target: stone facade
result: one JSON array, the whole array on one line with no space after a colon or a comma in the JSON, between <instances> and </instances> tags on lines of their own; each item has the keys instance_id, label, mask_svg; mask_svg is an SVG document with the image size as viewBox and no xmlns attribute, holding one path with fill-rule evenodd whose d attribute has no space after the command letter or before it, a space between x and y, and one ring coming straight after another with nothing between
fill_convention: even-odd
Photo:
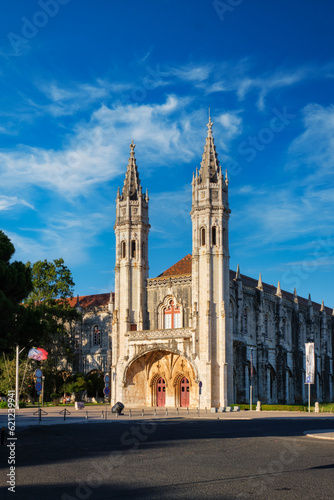
<instances>
[{"instance_id":1,"label":"stone facade","mask_svg":"<svg viewBox=\"0 0 334 500\"><path fill-rule=\"evenodd\" d=\"M281 290L279 281L277 288L262 282L261 275L255 280L229 269L229 230L228 177L222 171L219 163L212 133L212 123L209 119L207 136L200 169L192 177L192 255L187 256L156 278L148 278L149 197L142 190L132 142L130 156L122 192L117 192L115 233L116 238L115 293L99 305L95 304L85 309L78 342L78 366L86 372L96 367L111 374L111 402L121 401L129 406L180 406L225 407L233 403L249 403L249 389L252 384L254 401L258 399L265 403L289 403L306 401L305 376L305 342L315 342L316 380L312 387L312 399L328 401L333 399L333 350L334 318L332 310L297 295ZM92 343L92 335L97 324L102 332L101 345L97 348Z\"/></svg>"},{"instance_id":2,"label":"stone facade","mask_svg":"<svg viewBox=\"0 0 334 500\"><path fill-rule=\"evenodd\" d=\"M111 363L110 355L111 351L111 328L114 294L107 293L94 295L78 297L71 300L71 305L76 308L81 315L81 320L76 323L73 334L74 353L74 358L73 367L74 371L86 374L93 371L104 373L108 371Z\"/></svg>"}]
</instances>

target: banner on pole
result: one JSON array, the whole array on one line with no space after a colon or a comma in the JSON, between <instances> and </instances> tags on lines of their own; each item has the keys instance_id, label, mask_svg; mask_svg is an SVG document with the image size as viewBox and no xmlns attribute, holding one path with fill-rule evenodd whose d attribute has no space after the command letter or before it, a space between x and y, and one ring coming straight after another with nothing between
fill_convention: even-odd
<instances>
[{"instance_id":1,"label":"banner on pole","mask_svg":"<svg viewBox=\"0 0 334 500\"><path fill-rule=\"evenodd\" d=\"M306 364L306 372L305 383L308 384L312 384L314 383L315 371L315 364L314 347L314 343L307 343L305 344Z\"/></svg>"}]
</instances>

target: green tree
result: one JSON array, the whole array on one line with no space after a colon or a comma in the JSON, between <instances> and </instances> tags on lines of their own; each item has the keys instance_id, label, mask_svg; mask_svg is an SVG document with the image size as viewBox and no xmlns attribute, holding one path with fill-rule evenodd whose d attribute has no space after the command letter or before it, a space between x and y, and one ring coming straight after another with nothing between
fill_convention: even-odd
<instances>
[{"instance_id":1,"label":"green tree","mask_svg":"<svg viewBox=\"0 0 334 500\"><path fill-rule=\"evenodd\" d=\"M43 374L53 380L53 392L59 392L60 386L58 372L60 371L67 372L73 356L72 335L75 322L79 317L78 313L71 305L69 299L73 297L73 292L74 284L71 272L64 263L64 259L60 258L50 262L46 260L37 262L33 265L28 262L27 266L31 272L33 288L25 302L30 309L38 312L40 317L44 334L43 346L49 353L48 359L42 363Z\"/></svg>"},{"instance_id":2,"label":"green tree","mask_svg":"<svg viewBox=\"0 0 334 500\"><path fill-rule=\"evenodd\" d=\"M0 351L10 352L16 344L28 347L31 341L36 342L41 338L42 332L40 325L40 319L38 313L22 306L22 301L31 293L32 289L31 269L22 263L17 261L11 262L15 249L9 238L0 230Z\"/></svg>"},{"instance_id":3,"label":"green tree","mask_svg":"<svg viewBox=\"0 0 334 500\"><path fill-rule=\"evenodd\" d=\"M27 364L26 357L23 361L23 355L22 360L19 365L19 384L20 400L28 398L33 401L34 399L34 379L33 377L34 371L37 367L29 359ZM15 355L3 356L0 360L0 393L5 396L7 396L9 390L15 390L16 359Z\"/></svg>"}]
</instances>

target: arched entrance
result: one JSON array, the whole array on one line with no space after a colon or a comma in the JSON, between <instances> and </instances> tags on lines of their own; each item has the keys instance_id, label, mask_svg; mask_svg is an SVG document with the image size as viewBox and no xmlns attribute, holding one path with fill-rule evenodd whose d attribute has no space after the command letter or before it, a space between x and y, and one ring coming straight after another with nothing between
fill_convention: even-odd
<instances>
[{"instance_id":1,"label":"arched entrance","mask_svg":"<svg viewBox=\"0 0 334 500\"><path fill-rule=\"evenodd\" d=\"M198 386L195 369L189 360L178 353L172 351L158 350L151 350L144 354L140 355L131 361L124 370L123 379L124 385L120 400L129 407L157 406L180 407L181 396L181 392L186 393L184 396L189 398L188 402L182 399L182 402L185 406L194 407L198 406ZM184 385L184 391L181 391L181 382L184 377L189 383Z\"/></svg>"},{"instance_id":2,"label":"arched entrance","mask_svg":"<svg viewBox=\"0 0 334 500\"><path fill-rule=\"evenodd\" d=\"M156 398L157 406L165 406L166 400L166 387L165 380L161 377L160 377L157 382L156 387Z\"/></svg>"},{"instance_id":3,"label":"arched entrance","mask_svg":"<svg viewBox=\"0 0 334 500\"><path fill-rule=\"evenodd\" d=\"M180 383L180 407L188 407L189 405L189 380L185 377L183 377Z\"/></svg>"}]
</instances>

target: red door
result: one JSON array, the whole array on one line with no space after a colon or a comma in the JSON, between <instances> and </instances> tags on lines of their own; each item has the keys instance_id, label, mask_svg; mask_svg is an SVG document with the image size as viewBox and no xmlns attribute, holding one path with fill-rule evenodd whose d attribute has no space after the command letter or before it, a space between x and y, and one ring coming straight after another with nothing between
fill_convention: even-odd
<instances>
[{"instance_id":1,"label":"red door","mask_svg":"<svg viewBox=\"0 0 334 500\"><path fill-rule=\"evenodd\" d=\"M165 406L165 382L163 378L162 377L158 379L157 386L157 406Z\"/></svg>"},{"instance_id":2,"label":"red door","mask_svg":"<svg viewBox=\"0 0 334 500\"><path fill-rule=\"evenodd\" d=\"M187 378L185 377L181 380L180 387L180 406L183 407L188 407L189 405L189 382Z\"/></svg>"}]
</instances>

